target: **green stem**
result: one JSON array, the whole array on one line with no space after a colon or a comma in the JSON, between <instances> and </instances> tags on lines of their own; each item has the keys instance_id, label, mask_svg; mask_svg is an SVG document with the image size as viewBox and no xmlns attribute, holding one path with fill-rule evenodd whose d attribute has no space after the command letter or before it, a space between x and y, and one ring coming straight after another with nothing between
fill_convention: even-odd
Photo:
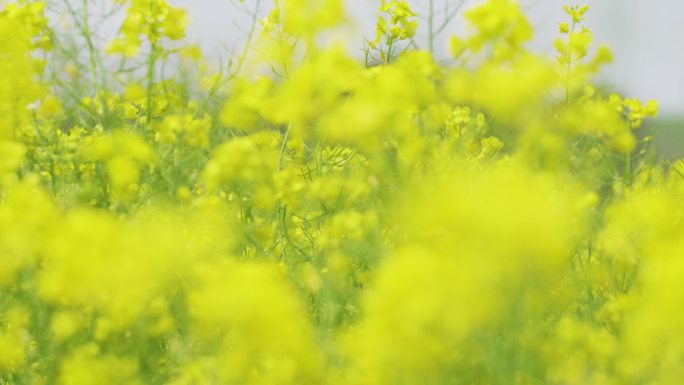
<instances>
[{"instance_id":1,"label":"green stem","mask_svg":"<svg viewBox=\"0 0 684 385\"><path fill-rule=\"evenodd\" d=\"M625 181L628 187L629 186L630 186L632 182L632 151L629 151L625 156ZM629 121L629 117L628 119L627 126L628 132L632 131L631 123Z\"/></svg>"},{"instance_id":2,"label":"green stem","mask_svg":"<svg viewBox=\"0 0 684 385\"><path fill-rule=\"evenodd\" d=\"M88 48L90 70L93 84L93 88L98 89L98 80L95 48L94 44L92 40L92 34L90 30L89 22L88 7L88 0L82 0L82 32Z\"/></svg>"},{"instance_id":3,"label":"green stem","mask_svg":"<svg viewBox=\"0 0 684 385\"><path fill-rule=\"evenodd\" d=\"M150 51L147 62L147 72L146 76L147 80L147 124L149 128L152 122L152 107L153 97L154 75L154 71L156 62L157 48L157 43L150 41Z\"/></svg>"},{"instance_id":4,"label":"green stem","mask_svg":"<svg viewBox=\"0 0 684 385\"><path fill-rule=\"evenodd\" d=\"M286 215L287 205L281 202L277 205L276 214L278 224L279 242L281 250L281 259L284 259L286 255L286 251L285 240L289 245L289 236L286 223ZM276 169L277 172L281 171L287 143L291 129L291 123L289 123L283 138L282 143L280 148L278 161Z\"/></svg>"},{"instance_id":5,"label":"green stem","mask_svg":"<svg viewBox=\"0 0 684 385\"><path fill-rule=\"evenodd\" d=\"M280 149L278 162L277 167L277 171L280 171L282 168L282 162L284 158L284 155L290 131L291 131L291 122L288 126L283 138L283 140Z\"/></svg>"},{"instance_id":6,"label":"green stem","mask_svg":"<svg viewBox=\"0 0 684 385\"><path fill-rule=\"evenodd\" d=\"M385 63L383 64L389 64L391 61L393 48L394 38L392 37L390 37L388 43L387 54L386 52L385 59Z\"/></svg>"},{"instance_id":7,"label":"green stem","mask_svg":"<svg viewBox=\"0 0 684 385\"><path fill-rule=\"evenodd\" d=\"M566 104L570 102L571 92L572 63L573 59L572 52L572 38L577 24L573 21L569 35L568 40L568 61L566 75Z\"/></svg>"},{"instance_id":8,"label":"green stem","mask_svg":"<svg viewBox=\"0 0 684 385\"><path fill-rule=\"evenodd\" d=\"M630 152L626 154L625 159L625 178L627 186L631 185L632 177L632 169L631 165L632 161L631 156L631 152Z\"/></svg>"},{"instance_id":9,"label":"green stem","mask_svg":"<svg viewBox=\"0 0 684 385\"><path fill-rule=\"evenodd\" d=\"M429 0L429 4L428 27L428 48L430 53L434 54L434 0Z\"/></svg>"}]
</instances>

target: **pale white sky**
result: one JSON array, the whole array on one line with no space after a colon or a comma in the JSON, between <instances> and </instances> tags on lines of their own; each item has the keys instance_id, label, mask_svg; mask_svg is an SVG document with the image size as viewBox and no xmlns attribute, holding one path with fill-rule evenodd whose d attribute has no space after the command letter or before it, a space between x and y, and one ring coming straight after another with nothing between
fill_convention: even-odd
<instances>
[{"instance_id":1,"label":"pale white sky","mask_svg":"<svg viewBox=\"0 0 684 385\"><path fill-rule=\"evenodd\" d=\"M613 49L615 61L604 70L604 78L626 96L632 96L647 100L653 98L658 100L664 113L684 115L684 45L680 40L684 33L684 0L586 0L582 2L589 5L588 23L597 42L606 43ZM188 10L192 21L188 33L188 40L200 44L209 55L217 57L241 42L245 35L240 29L248 25L249 15L239 11L238 0L168 0L172 4L182 6ZM574 4L574 0L520 0L536 30L536 39L530 46L537 52L553 55L552 41L557 35L557 23L566 19L561 6L569 3ZM363 36L370 37L373 32L375 15L379 0L346 0L348 12L356 22L356 28L348 37L357 41L360 48ZM427 0L409 0L417 12L427 7ZM463 27L462 18L457 18L450 26L450 31L461 31ZM437 49L445 52L446 33L444 39L437 42ZM464 10L475 4L479 0L465 0ZM244 5L248 7L254 5L257 0L245 0ZM267 11L269 0L262 0L263 12ZM442 4L443 0L435 0L435 4ZM450 0L455 4L461 0Z\"/></svg>"}]
</instances>

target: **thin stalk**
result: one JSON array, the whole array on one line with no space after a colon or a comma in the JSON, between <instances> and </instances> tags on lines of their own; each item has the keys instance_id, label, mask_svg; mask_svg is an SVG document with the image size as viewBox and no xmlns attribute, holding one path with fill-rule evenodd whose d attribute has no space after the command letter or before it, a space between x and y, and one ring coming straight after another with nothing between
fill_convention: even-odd
<instances>
[{"instance_id":1,"label":"thin stalk","mask_svg":"<svg viewBox=\"0 0 684 385\"><path fill-rule=\"evenodd\" d=\"M565 99L566 104L570 102L571 92L571 85L573 53L572 50L572 39L577 24L573 21L569 35L568 40L568 62L566 72L566 101Z\"/></svg>"},{"instance_id":2,"label":"thin stalk","mask_svg":"<svg viewBox=\"0 0 684 385\"><path fill-rule=\"evenodd\" d=\"M632 151L629 151L625 156L624 173L625 171L625 182L627 186L630 186L632 182ZM627 126L628 132L631 132L632 130L631 124L628 116Z\"/></svg>"},{"instance_id":3,"label":"thin stalk","mask_svg":"<svg viewBox=\"0 0 684 385\"><path fill-rule=\"evenodd\" d=\"M90 28L88 9L88 0L82 0L82 33L87 45L88 50L90 70L94 89L98 89L98 80L97 67L96 52L94 44L92 40L92 34ZM103 106L105 104L103 100Z\"/></svg>"},{"instance_id":4,"label":"thin stalk","mask_svg":"<svg viewBox=\"0 0 684 385\"><path fill-rule=\"evenodd\" d=\"M450 0L446 0L444 10L445 18L441 25L434 30L434 35L436 36L443 32L449 24L451 20L453 20L465 4L466 2L465 0L461 0L459 4L452 10L449 9Z\"/></svg>"},{"instance_id":5,"label":"thin stalk","mask_svg":"<svg viewBox=\"0 0 684 385\"><path fill-rule=\"evenodd\" d=\"M287 143L291 129L291 122L288 126L286 131L283 137L283 140L280 149L278 162L276 171L280 171L282 168L282 162L284 158L284 155Z\"/></svg>"},{"instance_id":6,"label":"thin stalk","mask_svg":"<svg viewBox=\"0 0 684 385\"><path fill-rule=\"evenodd\" d=\"M428 48L430 53L434 54L434 0L429 0L429 4L428 25Z\"/></svg>"},{"instance_id":7,"label":"thin stalk","mask_svg":"<svg viewBox=\"0 0 684 385\"><path fill-rule=\"evenodd\" d=\"M285 240L289 244L291 243L289 237L286 221L287 207L285 203L282 202L277 205L276 212L279 236L279 242L281 250L281 258L284 259L286 255L286 249ZM280 147L278 162L275 170L278 172L282 170L282 164L284 157L287 143L291 129L292 124L290 122L283 137L282 143Z\"/></svg>"},{"instance_id":8,"label":"thin stalk","mask_svg":"<svg viewBox=\"0 0 684 385\"><path fill-rule=\"evenodd\" d=\"M153 97L154 75L154 71L156 62L157 46L156 42L150 41L150 53L148 57L147 64L147 72L146 76L147 80L147 122L148 126L151 125L152 119L152 107Z\"/></svg>"}]
</instances>

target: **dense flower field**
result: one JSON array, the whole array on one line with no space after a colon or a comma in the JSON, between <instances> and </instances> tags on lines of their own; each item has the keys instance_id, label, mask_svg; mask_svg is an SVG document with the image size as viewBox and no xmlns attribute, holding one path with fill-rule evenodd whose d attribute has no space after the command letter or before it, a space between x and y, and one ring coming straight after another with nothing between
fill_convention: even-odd
<instances>
[{"instance_id":1,"label":"dense flower field","mask_svg":"<svg viewBox=\"0 0 684 385\"><path fill-rule=\"evenodd\" d=\"M246 48L218 69L207 64L199 48L182 43L189 16L164 0L114 0L107 5L123 17L119 32L103 45L92 31L96 21L91 2L0 0L0 384L91 385L109 384L438 385L673 385L684 377L684 161L660 160L653 149L648 118L657 115L658 104L612 94L592 79L611 58L610 49L595 45L585 23L587 6L566 6L567 20L560 20L555 57L543 57L525 49L534 31L515 0L485 0L464 12L464 33L450 38L450 58L435 60L433 38L442 27L429 16L429 46L421 48L414 38L421 19L404 0L379 0L376 34L365 40L362 58L334 39L350 25L342 0L279 0L266 18L255 19ZM46 16L61 13L60 23Z\"/></svg>"}]
</instances>

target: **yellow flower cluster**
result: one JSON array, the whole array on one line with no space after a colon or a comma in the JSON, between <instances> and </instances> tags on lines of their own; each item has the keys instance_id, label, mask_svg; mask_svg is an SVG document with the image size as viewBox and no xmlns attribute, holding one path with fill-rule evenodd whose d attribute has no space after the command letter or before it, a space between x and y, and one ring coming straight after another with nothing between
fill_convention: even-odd
<instances>
[{"instance_id":1,"label":"yellow flower cluster","mask_svg":"<svg viewBox=\"0 0 684 385\"><path fill-rule=\"evenodd\" d=\"M469 28L472 32L470 36L463 38L454 35L451 39L451 50L456 57L460 56L465 49L476 53L486 49L496 58L507 59L519 52L523 44L532 38L533 30L531 25L520 8L516 0L489 0L465 13L466 18Z\"/></svg>"},{"instance_id":2,"label":"yellow flower cluster","mask_svg":"<svg viewBox=\"0 0 684 385\"><path fill-rule=\"evenodd\" d=\"M376 25L375 36L374 40L368 42L368 48L376 51L379 55L378 59L384 63L388 63L396 58L398 50L398 46L402 41L411 40L415 35L418 27L418 23L415 19L417 15L412 10L405 0L382 0L379 9L384 15L379 16ZM366 61L370 59L367 56Z\"/></svg>"},{"instance_id":3,"label":"yellow flower cluster","mask_svg":"<svg viewBox=\"0 0 684 385\"><path fill-rule=\"evenodd\" d=\"M136 56L142 45L141 36L145 36L152 46L156 45L164 37L174 40L183 39L188 21L186 12L181 8L170 6L166 0L115 0L120 3L130 3L126 13L126 17L120 29L121 36L112 41L108 48L108 52L130 56Z\"/></svg>"},{"instance_id":4,"label":"yellow flower cluster","mask_svg":"<svg viewBox=\"0 0 684 385\"><path fill-rule=\"evenodd\" d=\"M415 31L417 27L417 21L409 19L416 16L404 0L395 0L389 1L383 0L379 10L389 15L389 21L383 17L379 17L376 29L376 37L374 43L378 45L387 34L394 39L403 40L411 38L415 35Z\"/></svg>"},{"instance_id":5,"label":"yellow flower cluster","mask_svg":"<svg viewBox=\"0 0 684 385\"><path fill-rule=\"evenodd\" d=\"M245 72L212 71L195 47L169 48L169 41L183 38L187 14L163 0L119 0L114 7L124 7L121 30L109 48L98 47L88 12L65 12L75 27L62 31L45 18L43 1L0 2L0 384L127 384L392 385L396 384L645 385L677 384L684 374L684 342L681 336L684 271L684 161L658 159L650 136L638 135L658 113L658 103L604 93L592 78L612 57L606 48L595 49L585 22L587 6L565 6L568 21L560 25L555 57L540 56L524 48L534 30L515 0L486 0L465 11L466 34L451 40L452 56L447 62L418 47L416 33L421 15L402 0L380 0L376 36L367 42L365 62L331 42L330 29L346 26L342 0L280 0L261 23L262 33L245 55L233 59ZM88 55L73 50L62 33L82 39ZM142 61L134 57L148 41L150 52ZM167 60L178 52L184 60Z\"/></svg>"}]
</instances>

